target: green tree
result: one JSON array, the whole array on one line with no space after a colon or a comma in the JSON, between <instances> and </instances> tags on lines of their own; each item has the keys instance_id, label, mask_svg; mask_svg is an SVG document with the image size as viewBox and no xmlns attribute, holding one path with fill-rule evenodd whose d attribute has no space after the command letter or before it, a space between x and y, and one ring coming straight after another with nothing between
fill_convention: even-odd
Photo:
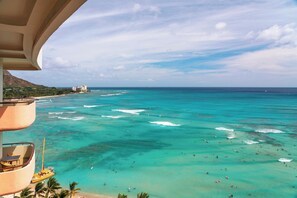
<instances>
[{"instance_id":1,"label":"green tree","mask_svg":"<svg viewBox=\"0 0 297 198\"><path fill-rule=\"evenodd\" d=\"M149 197L148 193L147 193L141 192L143 193L138 193L137 196L137 198L149 198Z\"/></svg>"},{"instance_id":2,"label":"green tree","mask_svg":"<svg viewBox=\"0 0 297 198\"><path fill-rule=\"evenodd\" d=\"M33 194L32 196L33 190L32 192L28 186L27 188L23 189L20 194L20 196L14 196L14 198L33 198Z\"/></svg>"},{"instance_id":3,"label":"green tree","mask_svg":"<svg viewBox=\"0 0 297 198\"><path fill-rule=\"evenodd\" d=\"M35 192L34 197L44 197L44 193L46 190L46 189L43 183L41 182L40 182L36 184L35 187Z\"/></svg>"},{"instance_id":4,"label":"green tree","mask_svg":"<svg viewBox=\"0 0 297 198\"><path fill-rule=\"evenodd\" d=\"M69 196L69 191L67 190L61 190L61 192L60 193L56 193L52 196L50 197L53 198L65 198Z\"/></svg>"},{"instance_id":5,"label":"green tree","mask_svg":"<svg viewBox=\"0 0 297 198\"><path fill-rule=\"evenodd\" d=\"M47 184L45 198L48 198L50 194L56 194L56 190L62 189L61 188L61 186L60 185L54 177L51 177L47 182Z\"/></svg>"},{"instance_id":6,"label":"green tree","mask_svg":"<svg viewBox=\"0 0 297 198\"><path fill-rule=\"evenodd\" d=\"M127 195L123 194L121 194L119 193L117 198L127 198Z\"/></svg>"},{"instance_id":7,"label":"green tree","mask_svg":"<svg viewBox=\"0 0 297 198\"><path fill-rule=\"evenodd\" d=\"M77 182L73 182L69 184L69 194L70 198L74 197L78 192L78 191L82 190L80 188L76 188L76 186L79 184Z\"/></svg>"}]
</instances>

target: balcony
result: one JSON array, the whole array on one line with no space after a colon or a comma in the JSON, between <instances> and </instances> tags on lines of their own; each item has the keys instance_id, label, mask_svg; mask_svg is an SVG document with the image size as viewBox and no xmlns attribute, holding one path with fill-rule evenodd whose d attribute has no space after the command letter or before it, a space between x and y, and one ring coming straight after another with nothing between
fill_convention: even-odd
<instances>
[{"instance_id":1,"label":"balcony","mask_svg":"<svg viewBox=\"0 0 297 198\"><path fill-rule=\"evenodd\" d=\"M10 144L3 144L3 157L0 163L0 179L1 183L0 188L0 196L8 195L9 194L13 194L20 191L25 188L30 184L35 168L35 153L34 144L30 143L14 143Z\"/></svg>"},{"instance_id":2,"label":"balcony","mask_svg":"<svg viewBox=\"0 0 297 198\"><path fill-rule=\"evenodd\" d=\"M17 99L12 99L10 100L5 100L4 102L0 102L0 132L3 131L17 130L26 128L31 125L34 121L36 116L36 104L34 100L32 99L23 99L15 100Z\"/></svg>"}]
</instances>

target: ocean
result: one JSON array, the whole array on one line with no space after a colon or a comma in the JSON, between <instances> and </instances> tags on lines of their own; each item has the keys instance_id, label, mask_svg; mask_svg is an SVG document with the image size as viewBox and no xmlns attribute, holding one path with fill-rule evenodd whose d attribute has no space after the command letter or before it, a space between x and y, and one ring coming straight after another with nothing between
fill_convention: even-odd
<instances>
[{"instance_id":1,"label":"ocean","mask_svg":"<svg viewBox=\"0 0 297 198\"><path fill-rule=\"evenodd\" d=\"M37 101L37 117L35 123L30 127L20 131L4 133L4 142L32 141L36 144L37 168L40 170L42 138L46 138L46 153L45 160L46 166L54 166L57 180L66 188L71 181L77 181L82 191L116 196L119 193L124 193L131 197L135 197L138 192L148 192L151 198L246 197L297 197L297 88L117 88L107 89L93 88L91 93L70 95L62 97L47 98Z\"/></svg>"}]
</instances>

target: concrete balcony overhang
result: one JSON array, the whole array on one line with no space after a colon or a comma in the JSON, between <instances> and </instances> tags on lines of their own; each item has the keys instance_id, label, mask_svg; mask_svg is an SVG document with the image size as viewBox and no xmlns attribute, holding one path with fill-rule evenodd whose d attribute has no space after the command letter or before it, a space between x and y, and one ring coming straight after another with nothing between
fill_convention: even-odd
<instances>
[{"instance_id":1,"label":"concrete balcony overhang","mask_svg":"<svg viewBox=\"0 0 297 198\"><path fill-rule=\"evenodd\" d=\"M0 65L2 65L5 70L40 70L42 66L42 61L41 48L54 31L83 4L87 0L0 0Z\"/></svg>"},{"instance_id":2,"label":"concrete balcony overhang","mask_svg":"<svg viewBox=\"0 0 297 198\"><path fill-rule=\"evenodd\" d=\"M19 156L19 159L14 166L7 167L1 163L4 161L1 161L0 166L0 179L1 183L0 188L0 196L8 195L13 194L22 190L27 187L30 183L35 169L35 151L34 144L25 142L23 143L19 143L3 144L3 160L5 156Z\"/></svg>"},{"instance_id":3,"label":"concrete balcony overhang","mask_svg":"<svg viewBox=\"0 0 297 198\"><path fill-rule=\"evenodd\" d=\"M23 99L17 100L11 99L13 100L5 100L4 102L0 102L0 133L4 131L17 130L23 129L28 127L35 121L36 113L36 104L34 100L32 99Z\"/></svg>"}]
</instances>

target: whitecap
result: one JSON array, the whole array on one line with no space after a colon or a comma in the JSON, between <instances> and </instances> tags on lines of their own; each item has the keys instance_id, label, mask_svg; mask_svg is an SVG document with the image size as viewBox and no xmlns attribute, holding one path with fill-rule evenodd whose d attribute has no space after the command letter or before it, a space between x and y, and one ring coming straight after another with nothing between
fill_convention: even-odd
<instances>
[{"instance_id":1,"label":"whitecap","mask_svg":"<svg viewBox=\"0 0 297 198\"><path fill-rule=\"evenodd\" d=\"M115 109L111 111L115 111L125 113L137 115L139 115L139 113L146 111L143 109L130 109L132 110L124 109Z\"/></svg>"},{"instance_id":2,"label":"whitecap","mask_svg":"<svg viewBox=\"0 0 297 198\"><path fill-rule=\"evenodd\" d=\"M159 125L166 126L182 126L179 124L175 124L171 122L165 121L153 121L149 123Z\"/></svg>"},{"instance_id":3,"label":"whitecap","mask_svg":"<svg viewBox=\"0 0 297 198\"><path fill-rule=\"evenodd\" d=\"M103 97L116 96L122 95L128 93L126 92L121 92L119 93L113 93L100 95Z\"/></svg>"},{"instance_id":4,"label":"whitecap","mask_svg":"<svg viewBox=\"0 0 297 198\"><path fill-rule=\"evenodd\" d=\"M49 115L61 115L65 112L48 112Z\"/></svg>"},{"instance_id":5,"label":"whitecap","mask_svg":"<svg viewBox=\"0 0 297 198\"><path fill-rule=\"evenodd\" d=\"M218 127L214 129L221 131L225 131L234 132L234 129L231 129L222 127Z\"/></svg>"},{"instance_id":6,"label":"whitecap","mask_svg":"<svg viewBox=\"0 0 297 198\"><path fill-rule=\"evenodd\" d=\"M259 129L254 132L265 133L285 133L283 131L276 129L272 129L267 128L263 129Z\"/></svg>"},{"instance_id":7,"label":"whitecap","mask_svg":"<svg viewBox=\"0 0 297 198\"><path fill-rule=\"evenodd\" d=\"M245 140L244 142L249 145L254 144L258 144L260 142L251 140Z\"/></svg>"},{"instance_id":8,"label":"whitecap","mask_svg":"<svg viewBox=\"0 0 297 198\"><path fill-rule=\"evenodd\" d=\"M279 162L288 163L292 161L294 159L283 158L279 158L278 160Z\"/></svg>"},{"instance_id":9,"label":"whitecap","mask_svg":"<svg viewBox=\"0 0 297 198\"><path fill-rule=\"evenodd\" d=\"M99 106L101 105L83 105L84 108L94 108Z\"/></svg>"},{"instance_id":10,"label":"whitecap","mask_svg":"<svg viewBox=\"0 0 297 198\"><path fill-rule=\"evenodd\" d=\"M76 109L78 107L62 107L65 109Z\"/></svg>"},{"instance_id":11,"label":"whitecap","mask_svg":"<svg viewBox=\"0 0 297 198\"><path fill-rule=\"evenodd\" d=\"M77 121L82 120L86 117L80 116L71 118L69 117L65 117L57 116L58 119L66 120L70 120Z\"/></svg>"},{"instance_id":12,"label":"whitecap","mask_svg":"<svg viewBox=\"0 0 297 198\"><path fill-rule=\"evenodd\" d=\"M227 135L227 139L234 139L236 137L234 133L231 133Z\"/></svg>"},{"instance_id":13,"label":"whitecap","mask_svg":"<svg viewBox=\"0 0 297 198\"><path fill-rule=\"evenodd\" d=\"M107 116L103 115L100 117L107 118L118 119L123 117L125 116Z\"/></svg>"}]
</instances>

